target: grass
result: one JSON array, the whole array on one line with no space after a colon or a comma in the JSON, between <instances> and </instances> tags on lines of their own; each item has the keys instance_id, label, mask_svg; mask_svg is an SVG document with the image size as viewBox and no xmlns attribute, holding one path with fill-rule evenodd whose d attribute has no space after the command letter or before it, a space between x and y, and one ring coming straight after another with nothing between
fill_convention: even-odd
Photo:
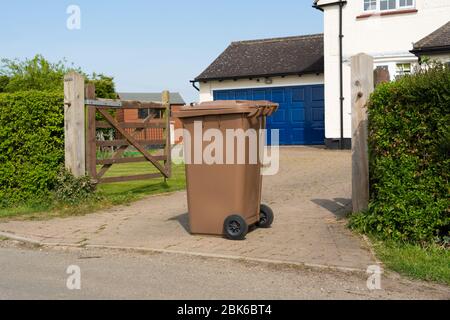
<instances>
[{"instance_id":1,"label":"grass","mask_svg":"<svg viewBox=\"0 0 450 320\"><path fill-rule=\"evenodd\" d=\"M129 182L105 184L99 185L98 190L99 195L105 197L114 205L127 203L138 200L146 196L182 190L186 188L184 165L172 165L172 178L164 182L163 178L159 179L134 181ZM158 169L156 169L148 163L133 163L129 164L124 164L114 165L104 177L111 177L142 174L149 173L156 173Z\"/></svg>"},{"instance_id":2,"label":"grass","mask_svg":"<svg viewBox=\"0 0 450 320\"><path fill-rule=\"evenodd\" d=\"M118 205L126 205L143 198L147 196L184 190L186 185L185 176L184 165L172 165L172 177L165 182L163 178L157 179L105 184L100 184L97 188L96 197L73 206L62 205L55 203L50 199L33 199L19 206L7 208L0 208L0 220L8 220L13 218L16 220L26 220L47 219L55 217L61 217L86 214ZM134 163L113 165L104 177L111 177L152 173L158 172L150 163Z\"/></svg>"},{"instance_id":3,"label":"grass","mask_svg":"<svg viewBox=\"0 0 450 320\"><path fill-rule=\"evenodd\" d=\"M384 263L387 268L410 278L428 281L432 281L448 285L450 285L450 249L435 245L431 245L424 247L418 245L388 241L372 240L376 254L380 260Z\"/></svg>"}]
</instances>

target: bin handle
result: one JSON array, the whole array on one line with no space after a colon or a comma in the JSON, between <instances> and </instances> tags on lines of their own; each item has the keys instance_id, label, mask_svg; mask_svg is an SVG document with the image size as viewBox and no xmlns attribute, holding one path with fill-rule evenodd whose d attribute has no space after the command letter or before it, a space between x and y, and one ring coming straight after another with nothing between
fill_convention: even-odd
<instances>
[{"instance_id":1,"label":"bin handle","mask_svg":"<svg viewBox=\"0 0 450 320\"><path fill-rule=\"evenodd\" d=\"M261 108L257 107L259 108L255 108L257 109L253 111L254 112L249 113L248 118L259 117L261 113L262 109L261 111Z\"/></svg>"},{"instance_id":2,"label":"bin handle","mask_svg":"<svg viewBox=\"0 0 450 320\"><path fill-rule=\"evenodd\" d=\"M277 108L278 107L272 106L264 106L260 107L257 107L256 110L250 113L249 113L248 117L250 118L262 116L271 116Z\"/></svg>"},{"instance_id":3,"label":"bin handle","mask_svg":"<svg viewBox=\"0 0 450 320\"><path fill-rule=\"evenodd\" d=\"M269 108L269 112L268 112L267 116L271 116L272 114L278 110L278 106L272 106Z\"/></svg>"},{"instance_id":4,"label":"bin handle","mask_svg":"<svg viewBox=\"0 0 450 320\"><path fill-rule=\"evenodd\" d=\"M272 110L272 108L270 107L265 107L263 111L263 115L266 116L270 115Z\"/></svg>"},{"instance_id":5,"label":"bin handle","mask_svg":"<svg viewBox=\"0 0 450 320\"><path fill-rule=\"evenodd\" d=\"M248 118L250 118L262 116L271 116L278 108L278 106L257 106L256 109L248 114Z\"/></svg>"}]
</instances>

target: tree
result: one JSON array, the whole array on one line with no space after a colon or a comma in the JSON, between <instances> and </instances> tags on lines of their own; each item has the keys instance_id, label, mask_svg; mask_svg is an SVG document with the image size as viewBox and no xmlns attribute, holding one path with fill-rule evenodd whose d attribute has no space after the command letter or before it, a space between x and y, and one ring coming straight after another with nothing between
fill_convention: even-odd
<instances>
[{"instance_id":1,"label":"tree","mask_svg":"<svg viewBox=\"0 0 450 320\"><path fill-rule=\"evenodd\" d=\"M70 71L74 70L84 75L87 82L91 82L95 84L96 88L97 97L102 98L118 98L115 89L115 85L112 77L94 73L90 76L82 72L80 68L76 68L73 64L68 65L66 60L62 60L52 64L41 55L36 55L33 59L18 60L2 59L0 69L0 92L8 92L10 93L22 91L36 90L41 91L63 91L64 85L64 75Z\"/></svg>"},{"instance_id":2,"label":"tree","mask_svg":"<svg viewBox=\"0 0 450 320\"><path fill-rule=\"evenodd\" d=\"M91 77L86 77L86 82L88 83L92 83L95 85L96 91L96 96L100 98L111 99L116 99L117 95L115 89L115 85L113 79L113 77L109 77L102 74L98 74L94 73Z\"/></svg>"},{"instance_id":3,"label":"tree","mask_svg":"<svg viewBox=\"0 0 450 320\"><path fill-rule=\"evenodd\" d=\"M0 93L5 92L6 86L8 85L9 81L9 77L5 75L1 75L0 78Z\"/></svg>"},{"instance_id":4,"label":"tree","mask_svg":"<svg viewBox=\"0 0 450 320\"><path fill-rule=\"evenodd\" d=\"M5 92L13 92L35 90L41 91L52 90L63 90L63 78L65 73L75 68L67 67L65 61L60 61L56 63L51 63L45 59L42 55L36 55L34 58L21 61L17 59L13 60L7 59L1 59L2 65L0 69L0 75L9 79L4 89Z\"/></svg>"}]
</instances>

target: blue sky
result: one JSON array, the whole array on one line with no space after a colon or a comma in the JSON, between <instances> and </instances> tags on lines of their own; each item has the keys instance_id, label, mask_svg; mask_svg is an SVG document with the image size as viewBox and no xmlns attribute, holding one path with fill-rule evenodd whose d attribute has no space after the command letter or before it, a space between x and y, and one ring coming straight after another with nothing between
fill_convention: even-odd
<instances>
[{"instance_id":1,"label":"blue sky","mask_svg":"<svg viewBox=\"0 0 450 320\"><path fill-rule=\"evenodd\" d=\"M230 0L226 1L200 0L176 0L154 1L132 0L125 1L113 0L75 0L71 1L53 0L15 0L2 3L0 11L0 36L2 43L0 50L0 58L21 58L31 57L38 53L42 54L51 61L57 61L65 58L88 73L95 72L114 76L118 91L150 92L168 89L181 92L187 102L198 100L198 94L188 83L213 61L227 46L231 41L295 35L323 32L323 20L322 13L312 8L312 0L281 0L277 1L257 0ZM81 29L69 31L66 27L67 7L73 3L81 8Z\"/></svg>"}]
</instances>

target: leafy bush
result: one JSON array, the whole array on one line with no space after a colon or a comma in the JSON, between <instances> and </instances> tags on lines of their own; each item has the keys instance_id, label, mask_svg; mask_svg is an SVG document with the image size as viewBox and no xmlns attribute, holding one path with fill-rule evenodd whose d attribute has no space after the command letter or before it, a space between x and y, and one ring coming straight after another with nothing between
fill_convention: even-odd
<instances>
[{"instance_id":1,"label":"leafy bush","mask_svg":"<svg viewBox=\"0 0 450 320\"><path fill-rule=\"evenodd\" d=\"M368 211L352 218L351 225L365 232L377 234L383 238L415 242L428 242L448 236L450 228L449 189L450 160L449 156L450 118L450 70L438 65L431 68L420 69L416 74L403 77L394 82L380 85L372 95L368 106L369 114L369 136L371 199Z\"/></svg>"},{"instance_id":2,"label":"leafy bush","mask_svg":"<svg viewBox=\"0 0 450 320\"><path fill-rule=\"evenodd\" d=\"M86 79L86 83L94 83L96 87L96 91L97 97L113 99L118 98L115 89L114 78L99 74L93 73L91 76L84 73L78 68L76 68L72 65L68 65L66 60L59 61L55 63L50 62L41 55L36 55L33 59L18 60L2 59L0 69L0 92L6 92L10 93L22 91L38 90L41 91L59 91L63 92L64 84L63 79L65 74L72 70L74 70L84 75Z\"/></svg>"},{"instance_id":3,"label":"leafy bush","mask_svg":"<svg viewBox=\"0 0 450 320\"><path fill-rule=\"evenodd\" d=\"M72 174L64 168L61 168L57 177L53 192L55 200L59 203L70 205L74 205L78 204L95 196L95 190L96 186L92 183L90 178L87 176L77 178Z\"/></svg>"},{"instance_id":4,"label":"leafy bush","mask_svg":"<svg viewBox=\"0 0 450 320\"><path fill-rule=\"evenodd\" d=\"M0 75L0 93L6 92L5 91L7 86L9 82L9 77L5 75Z\"/></svg>"},{"instance_id":5,"label":"leafy bush","mask_svg":"<svg viewBox=\"0 0 450 320\"><path fill-rule=\"evenodd\" d=\"M91 77L85 76L87 80L85 81L88 83L92 83L95 85L96 91L96 95L98 98L113 99L117 99L118 96L115 90L115 86L114 79L113 77L109 77L102 74L98 74L94 73Z\"/></svg>"},{"instance_id":6,"label":"leafy bush","mask_svg":"<svg viewBox=\"0 0 450 320\"><path fill-rule=\"evenodd\" d=\"M59 166L64 162L64 131L63 98L62 92L49 92L29 91L9 94L5 93L0 94L0 197L1 201L0 205L4 206L31 198L39 197L48 194L48 190L52 188L55 182Z\"/></svg>"},{"instance_id":7,"label":"leafy bush","mask_svg":"<svg viewBox=\"0 0 450 320\"><path fill-rule=\"evenodd\" d=\"M58 169L64 161L64 143L63 78L68 71L73 70L81 71L70 66L64 61L53 63L49 62L42 55L36 55L33 59L15 60L2 59L0 67L0 207L8 207L21 202L28 202L37 199L48 199L57 182ZM117 98L113 78L95 73L90 77L84 74L86 81L96 84L97 97L102 98Z\"/></svg>"},{"instance_id":8,"label":"leafy bush","mask_svg":"<svg viewBox=\"0 0 450 320\"><path fill-rule=\"evenodd\" d=\"M42 56L37 54L33 59L25 59L24 61L16 60L2 59L3 64L0 70L0 75L2 75L5 83L5 76L8 80L4 85L4 92L14 92L32 90L63 90L63 77L71 68L67 66L65 61L60 61L56 63L51 63Z\"/></svg>"}]
</instances>

